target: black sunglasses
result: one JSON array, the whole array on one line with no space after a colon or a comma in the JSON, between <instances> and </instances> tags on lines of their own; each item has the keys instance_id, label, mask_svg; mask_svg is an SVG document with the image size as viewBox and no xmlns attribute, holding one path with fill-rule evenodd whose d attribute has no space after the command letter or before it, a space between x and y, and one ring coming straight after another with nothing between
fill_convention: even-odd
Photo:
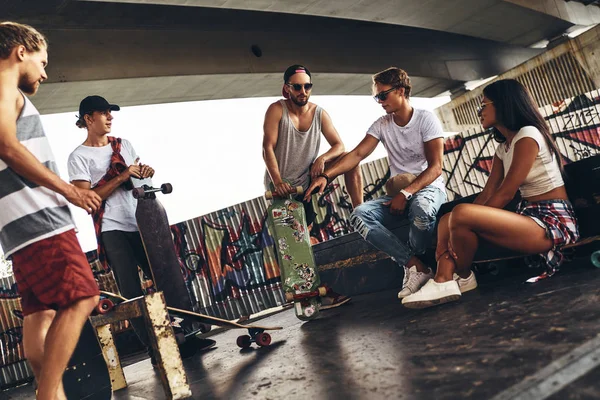
<instances>
[{"instance_id":1,"label":"black sunglasses","mask_svg":"<svg viewBox=\"0 0 600 400\"><path fill-rule=\"evenodd\" d=\"M300 91L302 88L303 86L306 91L310 91L312 89L313 85L312 83L298 84L294 84L288 83L287 85L292 88L293 88L294 91Z\"/></svg>"},{"instance_id":2,"label":"black sunglasses","mask_svg":"<svg viewBox=\"0 0 600 400\"><path fill-rule=\"evenodd\" d=\"M493 101L487 103L483 102L481 104L477 109L477 115L480 116L482 112L488 105L493 104Z\"/></svg>"},{"instance_id":3,"label":"black sunglasses","mask_svg":"<svg viewBox=\"0 0 600 400\"><path fill-rule=\"evenodd\" d=\"M377 102L381 101L385 101L387 98L388 94L395 90L399 89L401 87L391 87L393 88L380 92L373 96L374 100Z\"/></svg>"}]
</instances>

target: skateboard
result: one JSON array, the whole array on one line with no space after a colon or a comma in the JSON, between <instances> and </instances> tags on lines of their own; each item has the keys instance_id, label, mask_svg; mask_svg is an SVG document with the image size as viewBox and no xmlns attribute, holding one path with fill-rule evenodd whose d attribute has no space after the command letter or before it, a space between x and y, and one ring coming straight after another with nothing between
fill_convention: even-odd
<instances>
[{"instance_id":1,"label":"skateboard","mask_svg":"<svg viewBox=\"0 0 600 400\"><path fill-rule=\"evenodd\" d=\"M89 319L87 319L82 329L78 342L65 371L62 379L64 389L67 399L96 400L110 400L112 396L112 386L110 374L99 343L97 334ZM13 313L18 319L23 319L22 311L14 309Z\"/></svg>"},{"instance_id":2,"label":"skateboard","mask_svg":"<svg viewBox=\"0 0 600 400\"><path fill-rule=\"evenodd\" d=\"M156 197L156 192L167 194L171 193L173 189L172 185L168 183L163 184L158 188L153 187L149 179L140 180L131 178L134 188L131 193L138 200L135 214L138 227L152 274L151 278L155 285L155 289L163 292L166 302L169 306L192 311L192 304L181 269L178 257L176 253L168 219L165 209ZM186 335L197 332L189 320L183 320L181 326ZM209 327L202 327L201 331L207 331Z\"/></svg>"},{"instance_id":3,"label":"skateboard","mask_svg":"<svg viewBox=\"0 0 600 400\"><path fill-rule=\"evenodd\" d=\"M191 319L203 324L214 325L231 329L248 329L248 335L242 335L237 338L237 345L241 348L249 348L253 342L262 347L269 346L271 342L271 337L269 333L263 332L267 330L281 330L283 327L269 327L254 325L244 325L231 321L190 311L167 306L167 309L170 315L184 319ZM104 314L111 311L114 307L123 302L129 301L128 299L117 294L101 291L101 298L96 308L96 312L100 314Z\"/></svg>"},{"instance_id":4,"label":"skateboard","mask_svg":"<svg viewBox=\"0 0 600 400\"><path fill-rule=\"evenodd\" d=\"M77 345L65 371L63 377L63 384L67 399L98 400L109 400L112 396L111 378L98 339L96 332L88 319L84 325Z\"/></svg>"},{"instance_id":5,"label":"skateboard","mask_svg":"<svg viewBox=\"0 0 600 400\"><path fill-rule=\"evenodd\" d=\"M265 193L266 200L272 200L272 204L267 208L267 220L274 238L277 257L280 268L284 293L286 301L293 302L296 316L301 320L310 320L315 318L319 315L320 297L325 296L327 292L327 288L321 285L318 269L315 262L310 241L310 235L306 222L306 217L302 203L293 199L292 195L281 198L276 196L273 192L269 191ZM303 194L303 187L296 187L296 194Z\"/></svg>"}]
</instances>

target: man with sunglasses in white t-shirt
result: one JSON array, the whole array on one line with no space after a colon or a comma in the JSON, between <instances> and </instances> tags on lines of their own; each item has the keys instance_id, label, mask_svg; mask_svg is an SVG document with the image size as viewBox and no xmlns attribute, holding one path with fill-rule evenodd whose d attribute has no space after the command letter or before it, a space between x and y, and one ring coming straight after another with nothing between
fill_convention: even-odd
<instances>
[{"instance_id":1,"label":"man with sunglasses in white t-shirt","mask_svg":"<svg viewBox=\"0 0 600 400\"><path fill-rule=\"evenodd\" d=\"M440 122L430 111L412 108L409 101L411 89L410 79L404 70L393 67L373 75L373 85L374 97L387 113L373 123L362 142L335 165L316 178L306 192L307 199L316 189L321 193L329 181L338 175L357 166L382 142L387 151L392 177L402 174L411 174L417 177L395 196L385 196L363 204L356 208L349 219L356 230L371 244L388 255L404 269L404 282L398 297L403 298L415 292L433 276L432 271L416 256L423 254L431 244L439 208L447 199L442 175L443 143L443 132ZM410 221L408 243L402 241L393 234L389 228L403 218Z\"/></svg>"},{"instance_id":2,"label":"man with sunglasses in white t-shirt","mask_svg":"<svg viewBox=\"0 0 600 400\"><path fill-rule=\"evenodd\" d=\"M282 91L285 98L270 105L266 113L264 123L263 156L266 166L264 183L266 190L271 190L271 184L276 193L281 196L295 194L295 187L302 186L305 191L313 180L341 158L345 149L342 141L327 112L315 104L308 101L313 87L310 70L301 65L291 65L284 73L284 82ZM359 166L345 170L345 181L347 190L351 198L352 206L356 207L362 203L362 179ZM312 224L316 216L310 196L303 200L301 194L298 200L303 202L308 226ZM350 300L348 297L336 294L332 297L323 299L324 309L342 304ZM331 147L328 151L319 156L321 136L324 136Z\"/></svg>"}]
</instances>

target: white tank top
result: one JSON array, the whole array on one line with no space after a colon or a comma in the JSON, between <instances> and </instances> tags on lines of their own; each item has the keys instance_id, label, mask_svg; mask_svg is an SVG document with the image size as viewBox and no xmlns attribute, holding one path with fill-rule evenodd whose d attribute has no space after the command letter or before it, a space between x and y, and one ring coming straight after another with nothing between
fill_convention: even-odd
<instances>
[{"instance_id":1,"label":"white tank top","mask_svg":"<svg viewBox=\"0 0 600 400\"><path fill-rule=\"evenodd\" d=\"M554 154L548 146L543 134L535 127L531 126L526 126L521 128L513 140L508 150L503 142L496 148L496 155L503 163L505 177L510 168L513 158L513 154L516 143L523 138L528 137L534 139L538 145L539 150L532 167L528 175L519 188L522 196L527 198L543 194L559 187L564 186L564 183L558 162Z\"/></svg>"}]
</instances>

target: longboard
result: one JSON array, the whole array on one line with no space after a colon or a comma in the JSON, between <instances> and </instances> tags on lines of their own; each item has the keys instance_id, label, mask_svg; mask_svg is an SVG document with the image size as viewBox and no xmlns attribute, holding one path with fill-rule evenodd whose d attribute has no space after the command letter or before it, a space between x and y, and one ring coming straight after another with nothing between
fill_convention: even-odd
<instances>
[{"instance_id":1,"label":"longboard","mask_svg":"<svg viewBox=\"0 0 600 400\"><path fill-rule=\"evenodd\" d=\"M266 200L272 200L272 204L267 208L267 221L275 241L276 253L279 264L283 289L285 293L286 301L294 303L294 308L297 318L301 320L310 320L318 317L320 304L320 297L325 296L327 292L327 288L321 285L318 269L315 262L304 210L303 204L289 196L281 198L276 196L270 190L265 193ZM304 191L299 185L296 189L296 194L300 194Z\"/></svg>"},{"instance_id":2,"label":"longboard","mask_svg":"<svg viewBox=\"0 0 600 400\"><path fill-rule=\"evenodd\" d=\"M177 316L184 318L190 318L200 323L214 325L232 329L247 329L249 334L238 337L237 341L237 345L242 348L247 348L254 342L261 347L268 346L271 342L271 336L263 331L270 330L280 330L284 328L280 327L269 327L257 325L245 325L216 317L211 316L173 307L167 306L167 309L170 315ZM101 298L96 311L102 314L112 310L114 306L130 300L120 295L104 291L101 291Z\"/></svg>"}]
</instances>

